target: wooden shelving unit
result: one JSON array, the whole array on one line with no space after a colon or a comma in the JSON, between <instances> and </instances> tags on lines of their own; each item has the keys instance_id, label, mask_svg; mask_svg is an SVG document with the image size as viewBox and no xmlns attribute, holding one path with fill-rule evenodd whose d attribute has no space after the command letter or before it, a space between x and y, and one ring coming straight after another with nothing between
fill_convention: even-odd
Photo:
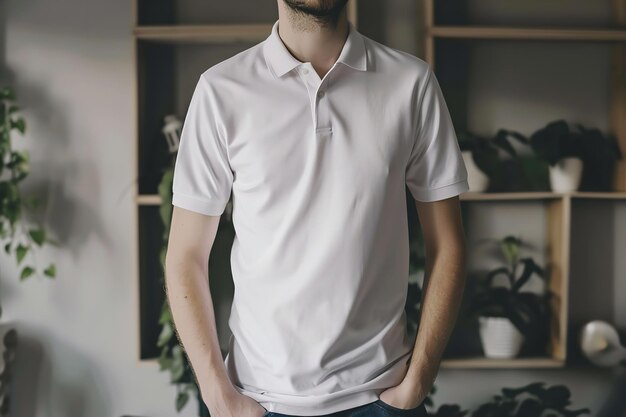
<instances>
[{"instance_id":1,"label":"wooden shelving unit","mask_svg":"<svg viewBox=\"0 0 626 417\"><path fill-rule=\"evenodd\" d=\"M191 94L190 85L200 71L235 53L263 40L270 33L272 21L258 22L248 20L231 23L217 22L177 21L175 0L134 0L134 48L136 80L135 100L136 116L136 177L138 181L135 189L137 260L135 271L138 278L135 297L139 304L137 314L137 349L139 361L150 364L157 358L158 315L163 298L158 261L161 229L159 215L160 196L156 193L161 170L169 163L165 143L160 132L163 116L174 113L183 116ZM622 161L616 175L615 192L585 192L563 193L541 192L485 193L466 193L460 196L463 205L535 202L544 208L547 220L546 239L550 247L547 257L552 265L550 286L560 296L552 306L551 340L545 357L532 357L509 360L492 360L477 356L444 359L442 366L446 368L550 368L563 366L567 357L567 300L569 257L569 236L572 201L582 199L602 201L626 201L626 166ZM434 21L434 0L425 0L426 12L420 19L425 18L425 58L436 71L435 43L438 39L491 40L581 41L608 42L614 45L611 101L612 127L619 139L621 148L626 153L626 93L626 46L626 28L542 28L439 25ZM626 0L615 0L616 24L626 24ZM181 54L192 54L193 72L177 64ZM357 26L357 2L350 0L349 19ZM214 50L222 50L222 57L215 57L210 54Z\"/></svg>"},{"instance_id":2,"label":"wooden shelving unit","mask_svg":"<svg viewBox=\"0 0 626 417\"><path fill-rule=\"evenodd\" d=\"M588 200L605 201L607 205L617 201L626 201L626 158L618 163L612 192L579 192L565 193L543 192L481 193L469 192L460 196L463 205L539 202L545 208L546 226L547 257L550 268L549 288L559 296L551 304L550 338L545 357L521 357L509 360L494 360L482 357L445 358L442 363L443 368L548 368L565 366L567 360L568 318L568 301L572 202L578 200ZM621 151L626 155L626 56L626 0L613 0L614 22L608 27L541 27L507 26L477 24L449 24L436 21L438 3L433 0L425 0L423 17L425 33L424 42L425 59L437 74L437 44L438 40L455 39L468 43L476 40L553 42L557 41L578 42L596 42L611 45L611 79L610 116L612 133L617 137ZM461 6L457 10L462 10L470 3L463 0L456 0L445 7ZM459 20L457 15L452 20Z\"/></svg>"}]
</instances>

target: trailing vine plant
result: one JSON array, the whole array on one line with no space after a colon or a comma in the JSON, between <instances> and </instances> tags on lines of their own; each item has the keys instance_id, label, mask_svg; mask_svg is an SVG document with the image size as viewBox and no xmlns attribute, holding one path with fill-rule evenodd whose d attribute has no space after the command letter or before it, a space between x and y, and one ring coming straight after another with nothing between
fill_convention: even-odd
<instances>
[{"instance_id":1,"label":"trailing vine plant","mask_svg":"<svg viewBox=\"0 0 626 417\"><path fill-rule=\"evenodd\" d=\"M21 195L20 184L29 175L29 154L27 150L14 150L12 141L16 133L23 135L26 129L25 119L19 115L20 109L16 102L14 91L9 87L4 86L0 91L0 237L6 254L15 256L17 265L21 267L19 278L25 280L34 275L40 275L35 265L25 263L28 255L36 260L36 250L46 243L58 246L57 242L47 236L46 230L39 224L31 225L26 222L23 215L23 209L35 209L41 206L41 200L33 196L28 197ZM56 274L56 268L54 263L50 263L41 271L47 278L54 278Z\"/></svg>"}]
</instances>

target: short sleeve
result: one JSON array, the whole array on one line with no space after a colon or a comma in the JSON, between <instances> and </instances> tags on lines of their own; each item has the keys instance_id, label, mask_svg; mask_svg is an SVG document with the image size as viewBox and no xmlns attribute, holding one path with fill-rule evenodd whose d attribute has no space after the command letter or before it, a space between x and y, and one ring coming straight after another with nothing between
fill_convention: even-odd
<instances>
[{"instance_id":1,"label":"short sleeve","mask_svg":"<svg viewBox=\"0 0 626 417\"><path fill-rule=\"evenodd\" d=\"M416 128L416 133L405 171L406 184L415 200L429 202L448 198L462 193L468 190L467 171L462 156L450 115L437 79L429 67L421 91L417 93L418 100L415 108Z\"/></svg>"},{"instance_id":2,"label":"short sleeve","mask_svg":"<svg viewBox=\"0 0 626 417\"><path fill-rule=\"evenodd\" d=\"M229 162L227 149L225 140L220 135L217 122L219 114L216 110L216 103L211 94L207 80L202 75L196 85L184 120L174 169L172 191L172 204L185 209L207 215L217 216L222 214L229 199L232 187L233 175Z\"/></svg>"}]
</instances>

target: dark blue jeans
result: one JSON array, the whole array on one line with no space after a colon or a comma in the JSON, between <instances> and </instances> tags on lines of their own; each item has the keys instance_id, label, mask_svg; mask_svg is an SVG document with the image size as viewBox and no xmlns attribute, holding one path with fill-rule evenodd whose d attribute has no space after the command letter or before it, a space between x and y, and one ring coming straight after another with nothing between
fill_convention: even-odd
<instances>
[{"instance_id":1,"label":"dark blue jeans","mask_svg":"<svg viewBox=\"0 0 626 417\"><path fill-rule=\"evenodd\" d=\"M424 402L414 408L408 409L401 409L385 403L379 399L376 401L363 405L352 408L329 414L322 415L314 417L426 417L430 415L426 410ZM289 415L274 412L266 411L263 417L296 417Z\"/></svg>"}]
</instances>

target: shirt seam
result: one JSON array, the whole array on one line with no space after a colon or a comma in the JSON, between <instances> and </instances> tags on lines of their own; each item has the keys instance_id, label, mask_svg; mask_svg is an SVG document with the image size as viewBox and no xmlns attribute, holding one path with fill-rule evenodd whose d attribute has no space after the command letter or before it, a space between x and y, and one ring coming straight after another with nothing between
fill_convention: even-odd
<instances>
[{"instance_id":1,"label":"shirt seam","mask_svg":"<svg viewBox=\"0 0 626 417\"><path fill-rule=\"evenodd\" d=\"M418 190L435 190L457 184L463 182L467 181L467 177L461 177L458 179L456 179L449 183L447 183L443 185L439 185L435 187L425 187L417 185L412 186Z\"/></svg>"},{"instance_id":2,"label":"shirt seam","mask_svg":"<svg viewBox=\"0 0 626 417\"><path fill-rule=\"evenodd\" d=\"M220 199L215 198L211 198L199 197L181 192L177 191L173 191L172 194L173 195L175 194L181 196L194 200L201 202L212 204L217 202L221 202Z\"/></svg>"}]
</instances>

